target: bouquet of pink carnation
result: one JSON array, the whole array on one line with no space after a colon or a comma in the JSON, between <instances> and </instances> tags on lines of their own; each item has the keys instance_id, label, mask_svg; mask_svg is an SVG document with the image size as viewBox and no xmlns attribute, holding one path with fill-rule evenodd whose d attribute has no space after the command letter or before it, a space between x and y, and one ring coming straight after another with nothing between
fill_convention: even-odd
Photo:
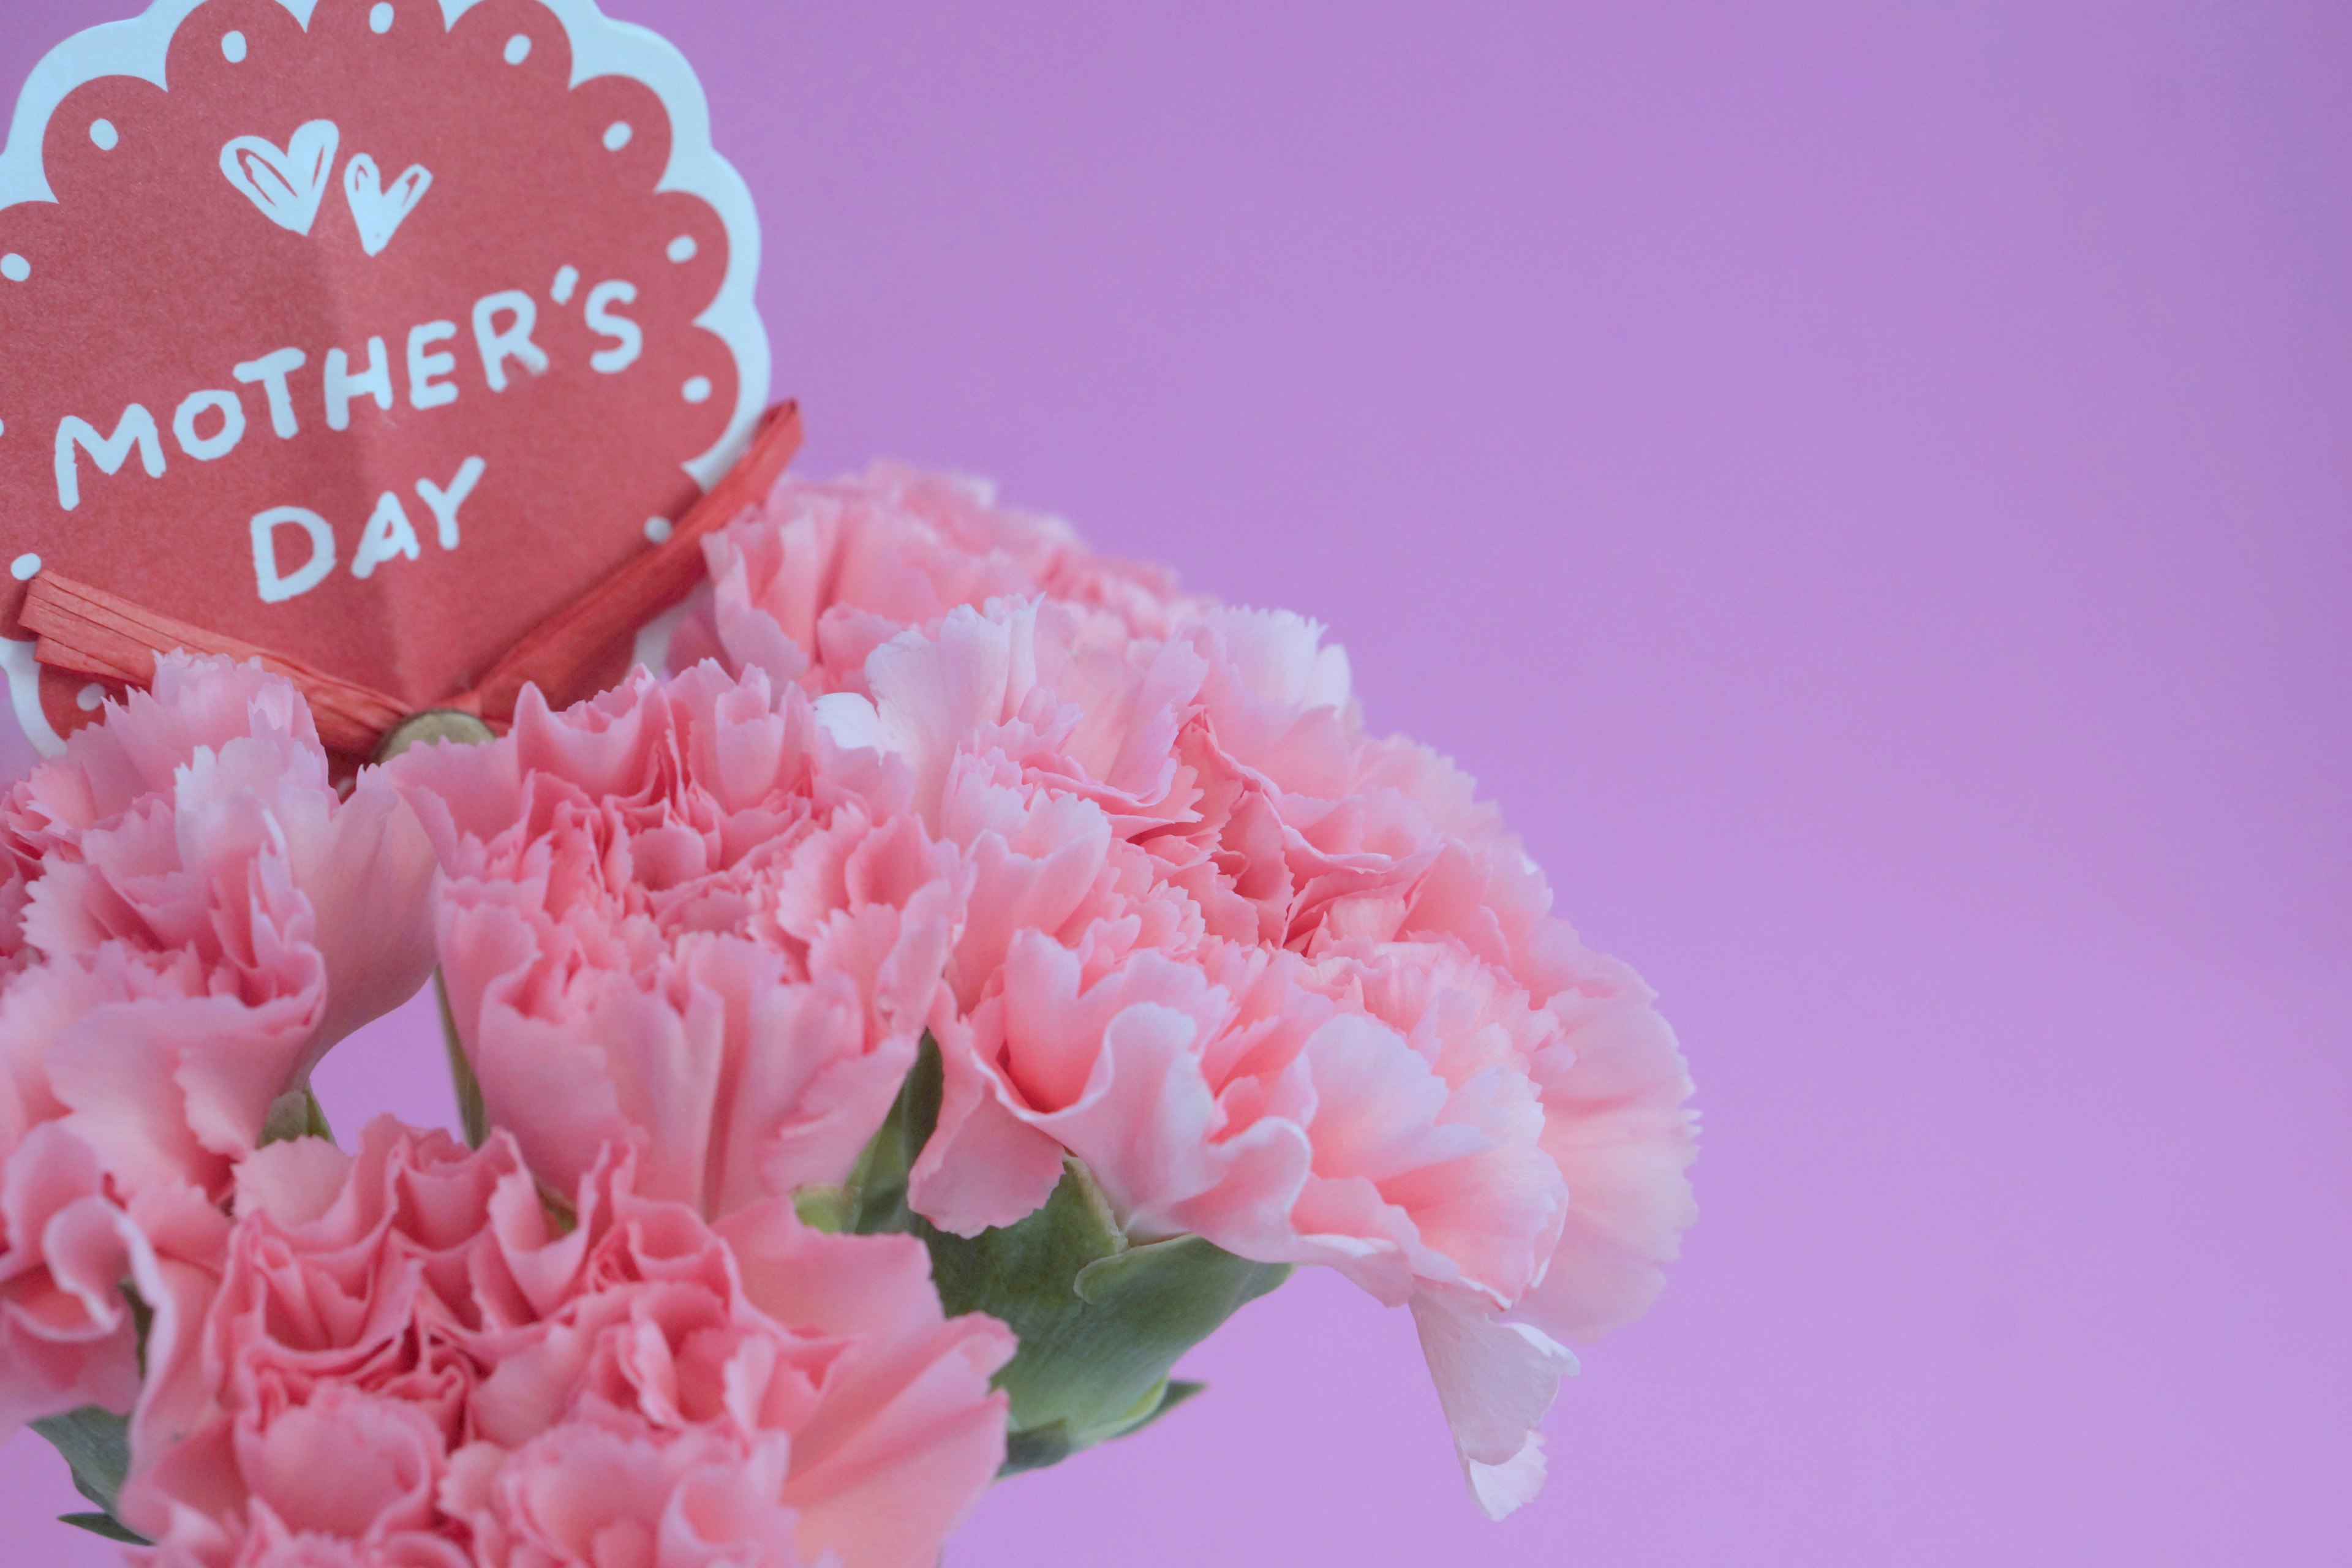
<instances>
[{"instance_id":1,"label":"bouquet of pink carnation","mask_svg":"<svg viewBox=\"0 0 2352 1568\"><path fill-rule=\"evenodd\" d=\"M1473 1494L1500 1518L1541 1484L1541 1421L1580 1342L1643 1311L1689 1221L1690 1087L1671 1034L1632 971L1580 945L1515 837L1443 757L1362 728L1344 656L1312 621L1181 595L1165 574L1093 555L1059 522L1002 510L970 482L885 467L832 485L790 480L704 542L709 577L672 638L670 664L560 712L529 690L499 739L417 745L339 785L295 689L248 666L176 656L0 805L0 1423L31 1422L65 1450L96 1510L75 1518L172 1568L679 1568L713 1563L924 1568L990 1481L1138 1430L1194 1390L1171 1375L1181 1354L1301 1264L1330 1267L1412 1318ZM412 994L438 964L465 1140L380 1119L338 1147L309 1075L335 1040Z\"/></svg>"}]
</instances>

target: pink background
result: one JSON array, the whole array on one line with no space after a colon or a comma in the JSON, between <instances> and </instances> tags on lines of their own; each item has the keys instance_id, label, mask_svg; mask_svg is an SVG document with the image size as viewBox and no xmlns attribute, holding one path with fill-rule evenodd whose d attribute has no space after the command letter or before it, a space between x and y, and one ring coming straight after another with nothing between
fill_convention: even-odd
<instances>
[{"instance_id":1,"label":"pink background","mask_svg":"<svg viewBox=\"0 0 2352 1568\"><path fill-rule=\"evenodd\" d=\"M1214 1392L1150 1436L996 1490L949 1554L953 1568L1047 1564L2338 1564L2352 1560L2352 731L2349 13L2341 5L2100 3L1484 5L622 4L687 49L767 224L764 310L819 471L887 453L988 472L1119 551L1172 559L1202 588L1324 615L1349 647L1371 717L1456 753L1510 809L1590 938L1634 960L1664 994L1703 1086L1702 1221L1659 1309L1592 1352L1553 1417L1551 1489L1500 1527L1465 1500L1406 1323L1329 1279L1299 1279L1195 1356ZM380 1104L433 1116L444 1101L420 1012L333 1063L324 1093L346 1126ZM32 1515L75 1506L59 1465L22 1437L4 1456L10 1561L107 1561ZM12 86L47 47L126 0L10 0L0 74Z\"/></svg>"}]
</instances>

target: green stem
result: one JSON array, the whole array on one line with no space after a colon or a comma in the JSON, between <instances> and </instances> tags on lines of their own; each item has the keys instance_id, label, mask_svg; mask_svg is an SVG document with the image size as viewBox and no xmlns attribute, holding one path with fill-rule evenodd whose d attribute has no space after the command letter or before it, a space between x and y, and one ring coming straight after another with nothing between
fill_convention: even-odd
<instances>
[{"instance_id":1,"label":"green stem","mask_svg":"<svg viewBox=\"0 0 2352 1568\"><path fill-rule=\"evenodd\" d=\"M480 1086L467 1061L453 1014L443 972L436 969L435 983L445 1046L465 1135L470 1146L479 1148L488 1138L489 1123Z\"/></svg>"}]
</instances>

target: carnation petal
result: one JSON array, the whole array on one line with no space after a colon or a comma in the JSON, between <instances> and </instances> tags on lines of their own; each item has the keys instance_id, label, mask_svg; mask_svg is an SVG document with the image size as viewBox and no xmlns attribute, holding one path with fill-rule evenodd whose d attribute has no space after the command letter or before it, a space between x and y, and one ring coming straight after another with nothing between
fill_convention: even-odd
<instances>
[{"instance_id":1,"label":"carnation petal","mask_svg":"<svg viewBox=\"0 0 2352 1568\"><path fill-rule=\"evenodd\" d=\"M1411 1305L1430 1371L1474 1494L1491 1517L1499 1519L1532 1497L1543 1476L1538 1425L1557 1396L1560 1378L1576 1371L1575 1358L1564 1348L1528 1325L1498 1321L1488 1310L1457 1292L1430 1289L1416 1293Z\"/></svg>"}]
</instances>

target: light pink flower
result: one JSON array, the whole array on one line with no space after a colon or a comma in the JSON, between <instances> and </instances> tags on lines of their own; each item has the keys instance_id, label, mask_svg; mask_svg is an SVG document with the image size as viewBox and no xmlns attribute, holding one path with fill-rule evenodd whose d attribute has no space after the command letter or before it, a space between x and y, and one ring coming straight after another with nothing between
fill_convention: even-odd
<instances>
[{"instance_id":1,"label":"light pink flower","mask_svg":"<svg viewBox=\"0 0 2352 1568\"><path fill-rule=\"evenodd\" d=\"M1412 1305L1475 1491L1498 1515L1531 1496L1543 1473L1538 1422L1573 1361L1554 1337L1591 1337L1645 1307L1690 1215L1688 1082L1671 1036L1630 971L1587 952L1550 910L1543 878L1464 775L1423 748L1364 736L1341 655L1296 616L1208 609L1173 641L1120 637L1051 602L997 602L896 637L867 658L866 692L840 690L818 704L832 734L903 760L913 773L916 809L974 866L974 896L948 970L952 1005L934 1018L946 1071L939 1130L915 1170L913 1201L932 1221L966 1235L1019 1219L1052 1191L1064 1150L1083 1159L1138 1240L1191 1231L1252 1259L1329 1264L1390 1303Z\"/></svg>"},{"instance_id":2,"label":"light pink flower","mask_svg":"<svg viewBox=\"0 0 2352 1568\"><path fill-rule=\"evenodd\" d=\"M807 694L751 669L738 680L706 664L664 683L639 670L623 687L558 715L528 691L508 738L486 747L418 748L393 766L441 846L440 941L452 1011L493 1121L513 1130L533 1166L565 1186L579 1181L608 1139L635 1143L646 1193L697 1204L713 1216L811 1183L839 1183L885 1114L914 1056L953 935L962 873L953 848L935 844L908 807L908 771L868 752L844 752L819 730Z\"/></svg>"},{"instance_id":3,"label":"light pink flower","mask_svg":"<svg viewBox=\"0 0 2352 1568\"><path fill-rule=\"evenodd\" d=\"M1099 804L1127 837L1149 836L1193 818L1197 789L1175 747L1210 667L1189 643L1140 642L1104 629L1057 601L996 601L982 611L956 608L929 635L908 633L873 653L866 671L873 700L845 691L822 699L818 707L829 731L846 743L879 747L913 768L915 807L934 822L956 757L999 752L1043 784Z\"/></svg>"},{"instance_id":4,"label":"light pink flower","mask_svg":"<svg viewBox=\"0 0 2352 1568\"><path fill-rule=\"evenodd\" d=\"M0 1226L6 1246L0 1253L0 1428L93 1405L116 1412L130 1411L140 1392L137 1329L126 1282L151 1310L150 1348L163 1355L206 1296L226 1233L226 1222L200 1192L184 1184L152 1183L122 1206L110 1194L97 1152L59 1121L34 1125L12 1151L0 1173Z\"/></svg>"},{"instance_id":5,"label":"light pink flower","mask_svg":"<svg viewBox=\"0 0 2352 1568\"><path fill-rule=\"evenodd\" d=\"M791 1443L782 1436L747 1444L700 1426L665 1436L611 1416L553 1425L509 1450L484 1442L457 1455L448 1489L450 1505L467 1523L478 1545L470 1563L502 1568L578 1563L586 1568L797 1568L805 1562L795 1542L799 1518L783 1501Z\"/></svg>"},{"instance_id":6,"label":"light pink flower","mask_svg":"<svg viewBox=\"0 0 2352 1568\"><path fill-rule=\"evenodd\" d=\"M817 1563L853 1568L925 1568L1003 1458L1004 1399L988 1383L1013 1349L1010 1334L988 1318L943 1319L920 1244L910 1237L830 1237L803 1228L784 1202L752 1206L713 1230L691 1208L635 1194L631 1154L601 1160L576 1191L572 1228L554 1226L511 1138L499 1132L478 1152L383 1119L369 1127L356 1157L313 1139L268 1146L244 1164L226 1273L189 1350L195 1394L167 1410L143 1406L123 1517L155 1540L157 1568L239 1568L255 1563L404 1568Z\"/></svg>"},{"instance_id":7,"label":"light pink flower","mask_svg":"<svg viewBox=\"0 0 2352 1568\"><path fill-rule=\"evenodd\" d=\"M418 1531L403 1531L367 1544L320 1532L290 1531L263 1509L258 1509L254 1527L235 1561L234 1568L473 1568L472 1560L463 1549L445 1539Z\"/></svg>"},{"instance_id":8,"label":"light pink flower","mask_svg":"<svg viewBox=\"0 0 2352 1568\"><path fill-rule=\"evenodd\" d=\"M1299 616L1221 607L1087 552L1061 525L1000 510L971 487L887 468L831 487L791 482L706 545L715 584L674 647L739 672L719 700L761 732L740 819L700 803L719 772L709 740L635 740L698 732L683 694L720 690L705 668L560 718L533 710L536 740L461 764L443 838L452 877L442 927L468 1049L534 1158L575 1178L603 1138L636 1141L649 1189L722 1215L801 1183L837 1181L926 1026L940 1041L945 1081L938 1131L912 1173L912 1201L933 1222L968 1235L1030 1213L1078 1154L1138 1240L1191 1232L1261 1262L1323 1262L1413 1313L1474 1491L1501 1514L1541 1481L1539 1420L1573 1361L1558 1342L1598 1334L1647 1305L1690 1217L1688 1077L1645 988L1554 918L1545 879L1465 774L1419 745L1365 733L1344 654ZM857 942L818 939L855 909ZM684 821L704 846L662 837Z\"/></svg>"},{"instance_id":9,"label":"light pink flower","mask_svg":"<svg viewBox=\"0 0 2352 1568\"><path fill-rule=\"evenodd\" d=\"M158 1542L160 1563L219 1566L263 1551L317 1552L301 1542L316 1536L379 1552L404 1537L436 1531L435 1497L451 1449L468 1434L467 1401L498 1349L555 1308L574 1286L589 1237L556 1235L512 1141L496 1133L480 1152L467 1152L440 1132L413 1133L386 1117L369 1125L354 1157L317 1138L269 1144L243 1162L221 1279L192 1331L150 1345L151 1379L133 1424L133 1475L122 1496L123 1518Z\"/></svg>"},{"instance_id":10,"label":"light pink flower","mask_svg":"<svg viewBox=\"0 0 2352 1568\"><path fill-rule=\"evenodd\" d=\"M432 966L430 931L418 917L433 868L429 847L376 769L362 769L347 793L338 794L306 704L289 682L224 658L172 654L159 659L154 682L69 738L63 756L41 764L0 803L0 837L32 879L24 922L25 940L46 957L89 951L115 941L144 952L193 952L207 967L213 985L256 1005L308 986L316 991L288 1080L299 1082L334 1040L412 995Z\"/></svg>"},{"instance_id":11,"label":"light pink flower","mask_svg":"<svg viewBox=\"0 0 2352 1568\"><path fill-rule=\"evenodd\" d=\"M589 1257L581 1290L526 1347L503 1360L475 1397L478 1443L455 1458L447 1505L474 1524L479 1559L487 1564L535 1563L566 1536L612 1531L657 1543L660 1563L814 1562L830 1551L848 1568L925 1568L1003 1460L1004 1395L989 1392L989 1378L1013 1352L1012 1334L987 1317L944 1319L929 1286L928 1255L913 1237L834 1237L803 1226L782 1199L742 1209L709 1229L685 1205L646 1204L614 1183L611 1228Z\"/></svg>"},{"instance_id":12,"label":"light pink flower","mask_svg":"<svg viewBox=\"0 0 2352 1568\"><path fill-rule=\"evenodd\" d=\"M1044 595L1114 623L1124 634L1161 636L1202 603L1181 595L1164 571L1094 555L1062 521L999 508L987 484L880 462L862 475L821 484L787 476L763 502L705 542L711 586L695 604L672 643L673 669L712 657L735 670L760 667L776 682L800 681L814 692L863 689L866 656L905 628L930 628L951 608Z\"/></svg>"},{"instance_id":13,"label":"light pink flower","mask_svg":"<svg viewBox=\"0 0 2352 1568\"><path fill-rule=\"evenodd\" d=\"M130 1278L169 1334L216 1268L232 1163L253 1149L273 1100L300 1087L333 1041L414 993L433 963L425 901L434 863L422 830L373 769L339 797L306 707L290 684L247 665L173 655L160 661L152 692L135 692L0 798L0 857L11 872L0 907L7 960L0 991L0 1427L91 1403L125 1410L136 1387L134 1332L119 1284Z\"/></svg>"},{"instance_id":14,"label":"light pink flower","mask_svg":"<svg viewBox=\"0 0 2352 1568\"><path fill-rule=\"evenodd\" d=\"M1679 1237L1696 1214L1685 1172L1696 1154L1694 1121L1683 1105L1694 1089L1669 1026L1651 1005L1654 994L1626 965L1578 949L1570 981L1547 1003L1561 1032L1535 1053L1532 1072L1546 1110L1544 1145L1567 1180L1571 1199L1560 1238L1542 1279L1518 1305L1519 1315L1560 1338L1592 1340L1642 1314L1664 1287L1663 1266L1679 1256Z\"/></svg>"}]
</instances>

